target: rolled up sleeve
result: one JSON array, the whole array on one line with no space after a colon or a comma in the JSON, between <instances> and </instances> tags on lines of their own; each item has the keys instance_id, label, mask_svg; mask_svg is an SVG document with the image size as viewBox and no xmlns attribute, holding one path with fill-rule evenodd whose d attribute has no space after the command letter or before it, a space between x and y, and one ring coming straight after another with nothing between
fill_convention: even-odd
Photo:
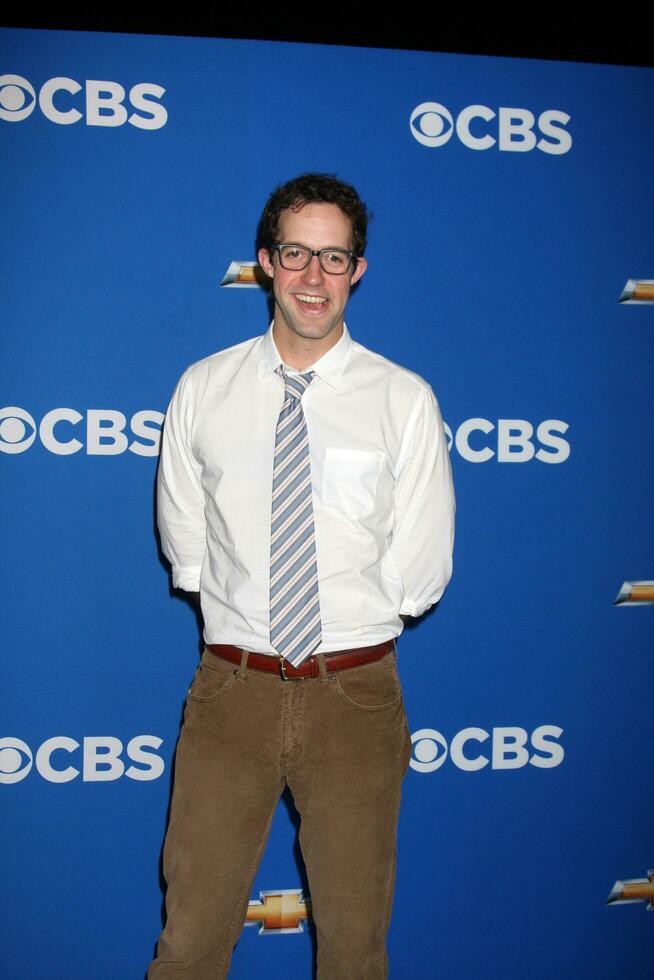
<instances>
[{"instance_id":1,"label":"rolled up sleeve","mask_svg":"<svg viewBox=\"0 0 654 980\"><path fill-rule=\"evenodd\" d=\"M200 476L200 468L192 453L191 446L193 414L191 382L187 372L181 379L175 391L167 412L163 430L157 487L157 516L162 548L172 567L172 579L174 587L195 593L200 587L200 577L206 549L206 531L204 499Z\"/></svg>"},{"instance_id":2,"label":"rolled up sleeve","mask_svg":"<svg viewBox=\"0 0 654 980\"><path fill-rule=\"evenodd\" d=\"M390 551L393 563L402 580L404 596L400 609L400 615L419 616L440 599L451 577L454 530L455 501L449 454L441 415L431 388L425 387L420 393L407 425L395 475L394 504L394 527Z\"/></svg>"}]
</instances>

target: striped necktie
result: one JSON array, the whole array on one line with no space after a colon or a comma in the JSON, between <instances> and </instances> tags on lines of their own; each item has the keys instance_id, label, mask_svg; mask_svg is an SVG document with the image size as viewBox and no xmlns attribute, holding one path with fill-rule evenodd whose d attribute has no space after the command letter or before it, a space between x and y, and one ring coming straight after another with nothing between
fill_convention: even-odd
<instances>
[{"instance_id":1,"label":"striped necktie","mask_svg":"<svg viewBox=\"0 0 654 980\"><path fill-rule=\"evenodd\" d=\"M281 365L276 371L285 384L285 397L276 428L272 496L270 595L270 638L273 648L294 666L298 666L316 650L321 641L321 628L308 435L301 399L314 377L313 371L302 375L287 375Z\"/></svg>"}]
</instances>

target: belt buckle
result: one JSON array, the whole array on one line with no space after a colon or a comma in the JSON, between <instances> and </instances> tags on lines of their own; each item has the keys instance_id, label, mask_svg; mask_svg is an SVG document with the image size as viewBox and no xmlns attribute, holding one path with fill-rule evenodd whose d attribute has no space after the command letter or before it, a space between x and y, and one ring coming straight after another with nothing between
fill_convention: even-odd
<instances>
[{"instance_id":1,"label":"belt buckle","mask_svg":"<svg viewBox=\"0 0 654 980\"><path fill-rule=\"evenodd\" d=\"M304 677L289 677L286 673L287 662L283 655L279 655L278 659L279 663L280 672L280 676L283 681L297 681L304 680Z\"/></svg>"}]
</instances>

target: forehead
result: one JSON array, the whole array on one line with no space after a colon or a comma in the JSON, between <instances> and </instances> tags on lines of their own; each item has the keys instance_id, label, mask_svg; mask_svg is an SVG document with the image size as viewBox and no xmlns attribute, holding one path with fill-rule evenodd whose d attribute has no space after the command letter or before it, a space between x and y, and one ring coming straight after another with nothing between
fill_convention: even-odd
<instances>
[{"instance_id":1,"label":"forehead","mask_svg":"<svg viewBox=\"0 0 654 980\"><path fill-rule=\"evenodd\" d=\"M298 212L291 209L283 210L279 218L278 235L280 241L304 244L316 249L332 246L347 249L352 248L352 222L335 203L307 203Z\"/></svg>"}]
</instances>

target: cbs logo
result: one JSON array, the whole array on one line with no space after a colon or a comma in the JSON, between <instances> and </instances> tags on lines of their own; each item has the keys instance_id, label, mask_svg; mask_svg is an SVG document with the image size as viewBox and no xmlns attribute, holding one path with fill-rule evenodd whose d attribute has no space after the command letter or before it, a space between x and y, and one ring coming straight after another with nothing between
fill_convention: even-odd
<instances>
[{"instance_id":1,"label":"cbs logo","mask_svg":"<svg viewBox=\"0 0 654 980\"><path fill-rule=\"evenodd\" d=\"M164 759L153 750L159 749L163 742L161 738L151 735L140 735L132 738L124 750L130 763L127 767L122 756L124 747L121 740L112 736L84 737L81 744L74 739L66 736L56 736L43 741L34 756L29 745L20 739L11 737L0 738L0 784L12 784L21 781L29 774L35 763L37 772L48 782L57 783L69 782L79 776L81 771L83 782L113 781L123 776L139 781L149 781L159 778L164 770ZM73 765L73 760L81 764L81 770ZM75 754L81 747L81 761Z\"/></svg>"},{"instance_id":2,"label":"cbs logo","mask_svg":"<svg viewBox=\"0 0 654 980\"><path fill-rule=\"evenodd\" d=\"M0 409L0 452L15 454L25 452L34 443L37 433L43 446L49 451L58 455L69 455L79 452L85 444L87 455L118 455L128 450L140 456L157 456L160 448L161 428L164 418L163 413L155 410L145 410L135 413L130 420L130 432L135 438L130 441L124 430L127 426L127 417L121 412L109 409L90 409L86 411L84 442L77 438L74 433L82 434L75 427L84 421L84 416L73 408L55 408L45 415L38 426L33 417L21 407L11 406Z\"/></svg>"},{"instance_id":3,"label":"cbs logo","mask_svg":"<svg viewBox=\"0 0 654 980\"><path fill-rule=\"evenodd\" d=\"M501 107L496 111L484 105L473 105L465 107L458 115L455 121L450 111L438 102L423 102L414 108L411 114L409 124L412 136L422 145L431 148L438 147L449 141L455 132L458 138L467 148L478 151L487 150L496 145L500 151L527 152L535 148L547 154L560 155L568 152L572 145L572 137L565 128L571 117L561 110L549 109L544 111L536 118L529 109L514 107Z\"/></svg>"},{"instance_id":4,"label":"cbs logo","mask_svg":"<svg viewBox=\"0 0 654 980\"><path fill-rule=\"evenodd\" d=\"M454 445L461 458L472 463L484 463L495 457L498 463L524 463L536 459L541 462L551 464L563 463L569 458L571 450L569 442L563 436L569 428L568 422L556 419L547 419L535 426L525 419L500 419L495 423L483 418L471 418L462 422L454 433L449 425L444 421L444 428L450 451Z\"/></svg>"},{"instance_id":5,"label":"cbs logo","mask_svg":"<svg viewBox=\"0 0 654 980\"><path fill-rule=\"evenodd\" d=\"M74 99L83 88L82 84L73 79L63 76L54 77L44 83L37 94L32 84L21 75L5 74L0 77L0 119L9 122L18 122L27 118L35 109L37 102L44 116L52 122L61 125L71 125L84 118L87 126L117 127L126 123L143 130L158 130L166 124L168 116L167 109L159 102L166 90L155 83L138 83L130 88L128 96L124 87L117 82L106 80L86 80L84 84L84 96L80 99ZM132 113L125 107L126 95Z\"/></svg>"},{"instance_id":6,"label":"cbs logo","mask_svg":"<svg viewBox=\"0 0 654 980\"><path fill-rule=\"evenodd\" d=\"M440 768L449 756L456 767L464 771L477 771L489 765L495 770L521 768L529 764L539 768L552 768L560 765L564 757L564 750L558 741L564 731L559 726L541 725L530 734L524 728L511 726L493 728L491 733L481 728L471 727L460 730L448 743L442 733L430 728L421 729L411 734L413 753L410 762L411 768L420 773L430 773ZM479 748L490 739L486 754Z\"/></svg>"}]
</instances>

